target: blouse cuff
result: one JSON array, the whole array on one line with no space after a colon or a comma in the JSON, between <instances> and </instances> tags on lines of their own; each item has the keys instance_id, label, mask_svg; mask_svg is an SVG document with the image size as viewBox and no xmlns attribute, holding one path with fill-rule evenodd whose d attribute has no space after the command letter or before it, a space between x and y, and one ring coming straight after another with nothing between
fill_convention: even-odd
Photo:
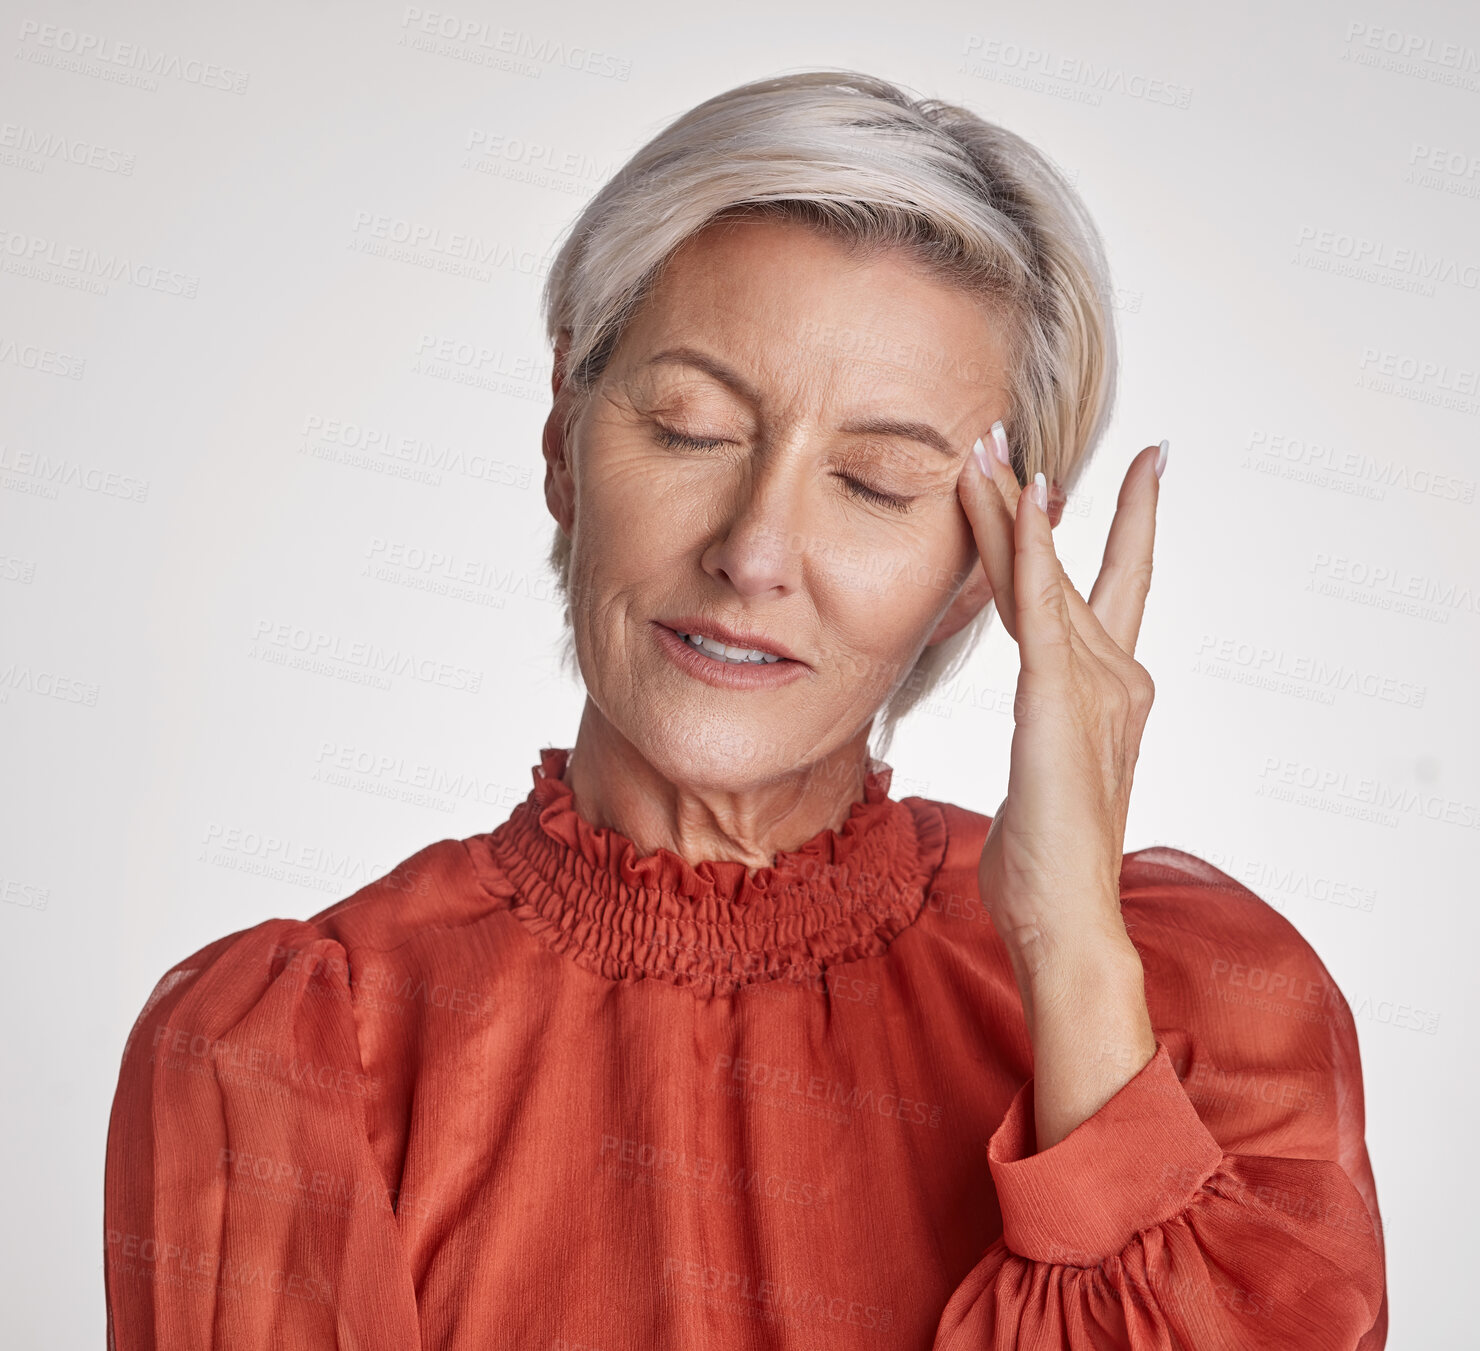
<instances>
[{"instance_id":1,"label":"blouse cuff","mask_svg":"<svg viewBox=\"0 0 1480 1351\"><path fill-rule=\"evenodd\" d=\"M1034 1154L1035 1122L1032 1079L1023 1084L988 1144L989 1164L998 1194L1006 1248L1023 1258L1048 1263L1091 1267L1120 1252L1138 1232L1168 1220L1183 1210L1222 1161L1223 1151L1200 1118L1176 1074L1165 1045L1159 1039L1152 1059L1095 1113L1050 1148Z\"/></svg>"}]
</instances>

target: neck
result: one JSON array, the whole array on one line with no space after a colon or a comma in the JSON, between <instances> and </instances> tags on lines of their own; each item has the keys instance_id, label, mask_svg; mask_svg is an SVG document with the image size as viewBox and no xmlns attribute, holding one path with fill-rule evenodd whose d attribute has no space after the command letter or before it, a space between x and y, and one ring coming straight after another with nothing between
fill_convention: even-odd
<instances>
[{"instance_id":1,"label":"neck","mask_svg":"<svg viewBox=\"0 0 1480 1351\"><path fill-rule=\"evenodd\" d=\"M705 860L743 862L750 870L772 866L776 853L794 850L825 829L840 830L855 803L862 800L868 763L868 724L850 742L809 763L777 767L760 779L718 784L674 777L649 761L634 744L614 728L588 697L563 780L570 786L576 812L591 825L608 827L629 838L644 855L663 847L693 865Z\"/></svg>"}]
</instances>

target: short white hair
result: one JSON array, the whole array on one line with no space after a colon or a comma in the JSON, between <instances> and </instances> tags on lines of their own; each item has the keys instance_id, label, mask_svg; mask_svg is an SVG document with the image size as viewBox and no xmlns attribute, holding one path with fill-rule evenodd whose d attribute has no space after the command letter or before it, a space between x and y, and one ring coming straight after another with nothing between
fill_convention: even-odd
<instances>
[{"instance_id":1,"label":"short white hair","mask_svg":"<svg viewBox=\"0 0 1480 1351\"><path fill-rule=\"evenodd\" d=\"M567 438L633 317L656 283L664 264L689 237L723 217L777 217L805 223L861 250L902 249L947 282L990 300L1006 325L1008 407L1003 417L1020 485L1040 470L1065 493L1072 488L1108 421L1115 384L1116 346L1103 245L1081 200L1059 169L1025 139L957 105L916 96L886 80L850 70L810 70L746 83L704 101L669 124L631 157L574 220L544 282L543 307L548 339L568 341L560 399ZM876 721L873 755L885 756L899 720L963 665L993 615L991 604L957 633L925 650L892 692ZM571 541L557 525L549 558L564 602L566 670L576 670L569 590Z\"/></svg>"}]
</instances>

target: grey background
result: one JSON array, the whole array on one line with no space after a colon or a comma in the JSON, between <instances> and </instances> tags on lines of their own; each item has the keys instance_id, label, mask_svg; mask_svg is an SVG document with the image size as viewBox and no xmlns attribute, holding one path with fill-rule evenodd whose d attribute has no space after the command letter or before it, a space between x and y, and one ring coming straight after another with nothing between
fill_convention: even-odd
<instances>
[{"instance_id":1,"label":"grey background","mask_svg":"<svg viewBox=\"0 0 1480 1351\"><path fill-rule=\"evenodd\" d=\"M559 233L610 172L670 117L741 80L808 66L853 66L968 105L1039 143L1077 182L1107 238L1124 359L1116 421L1056 537L1074 576L1088 591L1126 461L1141 445L1169 436L1152 594L1138 655L1158 682L1125 847L1170 843L1214 861L1286 914L1314 946L1351 1001L1362 1043L1371 1152L1387 1231L1393 1348L1459 1347L1477 1187L1465 1159L1475 1120L1472 1013L1476 844L1477 478L1480 258L1480 20L1468 4L917 4L749 5L743 14L687 4L500 4L275 3L226 8L112 3L3 5L0 36L0 732L5 740L0 922L10 1220L0 1235L0 1277L10 1346L98 1346L103 1334L101 1203L104 1135L123 1039L159 975L204 943L267 917L312 915L431 841L492 829L527 792L539 746L572 744L582 696L556 672L539 439L550 387L537 287ZM891 755L896 797L915 792L991 812L1005 788L1015 661L999 628L960 678L903 726ZM307 634L341 652L372 642L445 671L367 686L349 658L302 666ZM155 75L128 63L124 42L165 60ZM485 259L470 276L448 268L462 249ZM99 283L87 259L123 272Z\"/></svg>"}]
</instances>

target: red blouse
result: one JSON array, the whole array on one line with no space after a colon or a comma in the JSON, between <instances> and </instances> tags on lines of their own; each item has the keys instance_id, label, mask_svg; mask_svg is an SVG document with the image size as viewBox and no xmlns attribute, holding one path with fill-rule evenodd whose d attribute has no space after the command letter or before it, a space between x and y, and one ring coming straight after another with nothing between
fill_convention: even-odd
<instances>
[{"instance_id":1,"label":"red blouse","mask_svg":"<svg viewBox=\"0 0 1480 1351\"><path fill-rule=\"evenodd\" d=\"M892 770L877 762L848 819L753 874L737 861L691 863L582 820L561 777L568 751L544 749L530 796L492 833L436 843L311 920L270 920L212 943L165 974L125 1046L106 1148L105 1268L111 1348L142 1348L626 1351L668 1346L820 1351L1013 1348L1381 1348L1386 1336L1384 1260L1352 1016L1328 972L1293 927L1255 895L1202 860L1164 847L1126 854L1120 883L1128 930L1143 959L1157 1054L1102 1108L1054 1147L1035 1151L1031 1049L1010 964L977 894L976 867L990 818L944 802L887 796Z\"/></svg>"}]
</instances>

